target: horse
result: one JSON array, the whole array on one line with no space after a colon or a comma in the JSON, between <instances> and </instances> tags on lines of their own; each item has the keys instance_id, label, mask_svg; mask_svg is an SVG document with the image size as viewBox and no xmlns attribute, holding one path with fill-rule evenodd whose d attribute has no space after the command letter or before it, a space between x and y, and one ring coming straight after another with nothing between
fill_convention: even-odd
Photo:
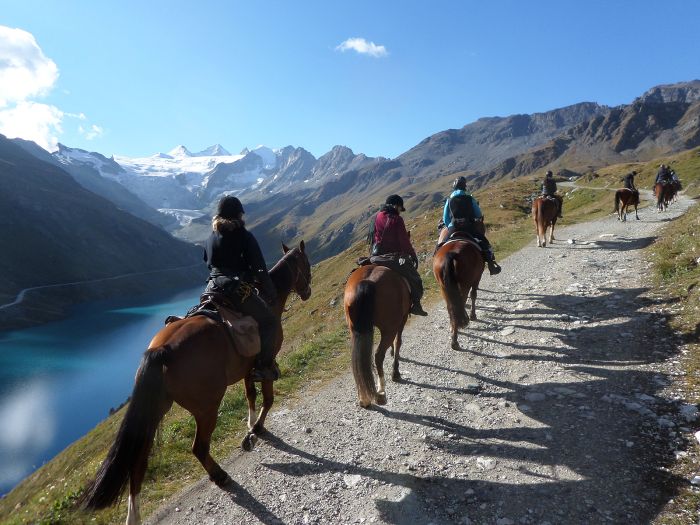
<instances>
[{"instance_id":1,"label":"horse","mask_svg":"<svg viewBox=\"0 0 700 525\"><path fill-rule=\"evenodd\" d=\"M548 225L550 228L549 244L552 244L554 240L554 229L558 216L558 203L554 197L540 196L533 201L532 208L532 214L535 224L538 247L546 247L546 232Z\"/></svg>"},{"instance_id":2,"label":"horse","mask_svg":"<svg viewBox=\"0 0 700 525\"><path fill-rule=\"evenodd\" d=\"M672 183L667 183L657 182L654 187L654 193L657 199L657 211L665 211L670 203L674 193L674 189Z\"/></svg>"},{"instance_id":3,"label":"horse","mask_svg":"<svg viewBox=\"0 0 700 525\"><path fill-rule=\"evenodd\" d=\"M618 216L618 220L622 221L626 221L627 211L628 207L632 205L634 206L636 219L639 220L637 209L639 204L639 192L628 188L621 188L615 192L615 207L614 211Z\"/></svg>"},{"instance_id":4,"label":"horse","mask_svg":"<svg viewBox=\"0 0 700 525\"><path fill-rule=\"evenodd\" d=\"M411 303L408 284L399 273L387 267L372 264L359 267L352 272L347 281L344 293L344 305L345 315L352 341L352 369L357 389L359 405L367 409L373 402L379 405L387 404L383 363L388 348L392 346L393 360L392 380L396 382L400 381L399 361L403 330L408 318ZM375 384L372 368L372 352L375 326L380 330L380 341L374 353L374 361L378 377L378 384Z\"/></svg>"},{"instance_id":5,"label":"horse","mask_svg":"<svg viewBox=\"0 0 700 525\"><path fill-rule=\"evenodd\" d=\"M210 480L222 487L232 480L210 455L210 439L216 425L219 407L227 387L243 379L248 403L248 432L242 442L242 448L248 451L252 450L274 400L273 381L262 382L263 405L259 415L255 420L256 387L249 377L256 357L244 357L235 351L224 326L202 315L181 319L168 324L155 335L144 354L137 372L131 399L114 442L94 479L87 487L81 501L83 508L96 510L112 506L118 499L129 481L127 525L139 524L140 520L138 500L155 434L161 420L175 402L190 412L196 420L196 433L191 450L209 475ZM288 296L294 291L305 301L311 296L311 280L310 265L303 240L298 247L291 250L282 244L284 256L269 272L279 296L272 310L280 321ZM281 320L278 325L275 352L279 352L283 338Z\"/></svg>"},{"instance_id":6,"label":"horse","mask_svg":"<svg viewBox=\"0 0 700 525\"><path fill-rule=\"evenodd\" d=\"M472 240L456 239L441 246L434 255L433 262L433 272L437 281L440 285L441 291L446 303L452 330L451 348L455 350L461 350L457 338L459 328L466 328L470 320L477 320L475 305L478 287L484 270L484 260L480 249ZM468 296L471 298L471 311L468 317L465 309Z\"/></svg>"}]
</instances>

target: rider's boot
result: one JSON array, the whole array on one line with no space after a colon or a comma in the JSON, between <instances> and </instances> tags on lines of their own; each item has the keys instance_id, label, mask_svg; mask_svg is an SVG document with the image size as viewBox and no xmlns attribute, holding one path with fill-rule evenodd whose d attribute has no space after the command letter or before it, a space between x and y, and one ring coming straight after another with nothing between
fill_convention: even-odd
<instances>
[{"instance_id":1,"label":"rider's boot","mask_svg":"<svg viewBox=\"0 0 700 525\"><path fill-rule=\"evenodd\" d=\"M497 264L495 260L495 256L491 248L490 248L484 252L485 258L489 269L490 275L496 275L501 272L501 267Z\"/></svg>"},{"instance_id":2,"label":"rider's boot","mask_svg":"<svg viewBox=\"0 0 700 525\"><path fill-rule=\"evenodd\" d=\"M413 303L409 313L416 315L423 316L427 316L428 314L423 308L420 302L420 299L416 299Z\"/></svg>"},{"instance_id":3,"label":"rider's boot","mask_svg":"<svg viewBox=\"0 0 700 525\"><path fill-rule=\"evenodd\" d=\"M275 381L279 379L281 374L279 367L276 361L274 359L268 363L256 363L255 367L252 372L252 379L254 382L271 381Z\"/></svg>"}]
</instances>

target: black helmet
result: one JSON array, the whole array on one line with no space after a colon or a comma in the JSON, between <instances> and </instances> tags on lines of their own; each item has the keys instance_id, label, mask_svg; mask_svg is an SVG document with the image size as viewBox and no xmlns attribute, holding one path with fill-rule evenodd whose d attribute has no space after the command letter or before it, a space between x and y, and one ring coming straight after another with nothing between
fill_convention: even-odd
<instances>
[{"instance_id":1,"label":"black helmet","mask_svg":"<svg viewBox=\"0 0 700 525\"><path fill-rule=\"evenodd\" d=\"M553 172L550 170L549 170L546 172L546 176L549 177L553 176Z\"/></svg>"},{"instance_id":2,"label":"black helmet","mask_svg":"<svg viewBox=\"0 0 700 525\"><path fill-rule=\"evenodd\" d=\"M459 176L454 180L453 185L453 190L462 190L466 191L466 186L467 182L465 177L463 176Z\"/></svg>"},{"instance_id":3,"label":"black helmet","mask_svg":"<svg viewBox=\"0 0 700 525\"><path fill-rule=\"evenodd\" d=\"M401 211L405 211L403 200L399 195L395 194L388 196L385 202L385 204L390 205L394 205L398 206Z\"/></svg>"},{"instance_id":4,"label":"black helmet","mask_svg":"<svg viewBox=\"0 0 700 525\"><path fill-rule=\"evenodd\" d=\"M631 173L633 175L637 175L637 173L634 169Z\"/></svg>"},{"instance_id":5,"label":"black helmet","mask_svg":"<svg viewBox=\"0 0 700 525\"><path fill-rule=\"evenodd\" d=\"M237 219L239 215L244 213L243 207L239 199L233 196L225 196L218 202L217 215L225 219Z\"/></svg>"}]
</instances>

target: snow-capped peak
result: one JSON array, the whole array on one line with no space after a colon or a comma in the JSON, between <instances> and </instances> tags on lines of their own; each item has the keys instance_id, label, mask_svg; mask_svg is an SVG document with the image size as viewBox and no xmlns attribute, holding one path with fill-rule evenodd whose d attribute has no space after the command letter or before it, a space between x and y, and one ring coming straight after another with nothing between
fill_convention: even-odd
<instances>
[{"instance_id":1,"label":"snow-capped peak","mask_svg":"<svg viewBox=\"0 0 700 525\"><path fill-rule=\"evenodd\" d=\"M189 150L183 145L179 145L167 153L169 154L168 155L172 157L189 157L193 156Z\"/></svg>"},{"instance_id":2,"label":"snow-capped peak","mask_svg":"<svg viewBox=\"0 0 700 525\"><path fill-rule=\"evenodd\" d=\"M198 157L209 156L230 156L231 154L224 148L219 144L215 144L193 155Z\"/></svg>"},{"instance_id":3,"label":"snow-capped peak","mask_svg":"<svg viewBox=\"0 0 700 525\"><path fill-rule=\"evenodd\" d=\"M266 169L274 169L277 164L277 156L273 150L263 145L259 145L251 151L261 158L263 162L263 167Z\"/></svg>"}]
</instances>

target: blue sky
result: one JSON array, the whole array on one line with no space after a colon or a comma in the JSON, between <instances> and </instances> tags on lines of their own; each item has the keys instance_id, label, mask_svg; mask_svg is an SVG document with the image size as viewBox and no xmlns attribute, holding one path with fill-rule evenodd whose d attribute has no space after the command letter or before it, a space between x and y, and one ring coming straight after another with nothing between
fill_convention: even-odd
<instances>
[{"instance_id":1,"label":"blue sky","mask_svg":"<svg viewBox=\"0 0 700 525\"><path fill-rule=\"evenodd\" d=\"M460 127L481 117L543 111L583 101L613 105L628 103L654 85L700 78L700 2L690 1L451 1L254 1L91 1L0 0L0 133L37 140L50 149L57 142L110 155L145 156L183 144L195 152L217 142L233 153L262 144L272 147L302 146L318 157L338 143L372 156L396 156L437 131Z\"/></svg>"}]
</instances>

